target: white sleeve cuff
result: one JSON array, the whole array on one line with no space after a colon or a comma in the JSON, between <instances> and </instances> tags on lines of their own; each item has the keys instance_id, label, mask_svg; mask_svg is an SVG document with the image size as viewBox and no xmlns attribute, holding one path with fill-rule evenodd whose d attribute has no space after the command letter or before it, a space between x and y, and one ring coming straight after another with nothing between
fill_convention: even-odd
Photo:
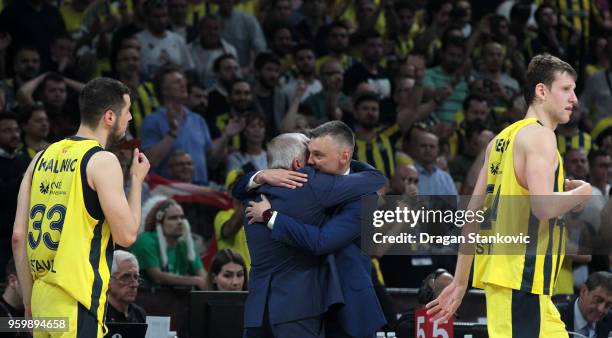
<instances>
[{"instance_id":1,"label":"white sleeve cuff","mask_svg":"<svg viewBox=\"0 0 612 338\"><path fill-rule=\"evenodd\" d=\"M250 178L250 179L247 185L247 190L252 190L262 185L255 182L254 179L262 170L258 171Z\"/></svg>"},{"instance_id":2,"label":"white sleeve cuff","mask_svg":"<svg viewBox=\"0 0 612 338\"><path fill-rule=\"evenodd\" d=\"M272 215L270 219L267 224L267 227L271 230L273 229L275 220L278 213L276 212L278 211L273 211Z\"/></svg>"}]
</instances>

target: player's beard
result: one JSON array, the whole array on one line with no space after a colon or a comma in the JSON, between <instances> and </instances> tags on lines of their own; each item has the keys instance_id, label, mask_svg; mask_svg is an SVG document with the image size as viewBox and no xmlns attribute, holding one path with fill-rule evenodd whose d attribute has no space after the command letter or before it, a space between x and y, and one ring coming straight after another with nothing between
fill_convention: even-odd
<instances>
[{"instance_id":1,"label":"player's beard","mask_svg":"<svg viewBox=\"0 0 612 338\"><path fill-rule=\"evenodd\" d=\"M126 132L119 129L119 120L118 118L112 127L112 128L107 140L107 147L110 147L116 144L120 141L125 138L126 134Z\"/></svg>"}]
</instances>

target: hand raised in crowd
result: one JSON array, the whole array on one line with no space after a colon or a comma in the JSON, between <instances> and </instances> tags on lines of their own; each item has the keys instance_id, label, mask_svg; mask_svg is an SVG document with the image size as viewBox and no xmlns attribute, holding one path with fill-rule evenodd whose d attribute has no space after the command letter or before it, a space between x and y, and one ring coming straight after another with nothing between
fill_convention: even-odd
<instances>
[{"instance_id":1,"label":"hand raised in crowd","mask_svg":"<svg viewBox=\"0 0 612 338\"><path fill-rule=\"evenodd\" d=\"M140 182L144 181L144 180L147 175L150 168L150 164L147 158L144 153L140 152L138 148L135 148L134 150L132 162L131 166L130 171L131 176L136 178Z\"/></svg>"},{"instance_id":2,"label":"hand raised in crowd","mask_svg":"<svg viewBox=\"0 0 612 338\"><path fill-rule=\"evenodd\" d=\"M91 30L94 35L97 35L101 33L107 33L113 31L116 26L117 26L117 21L119 20L113 16L108 16L104 18L98 17L97 17L92 26Z\"/></svg>"},{"instance_id":3,"label":"hand raised in crowd","mask_svg":"<svg viewBox=\"0 0 612 338\"><path fill-rule=\"evenodd\" d=\"M493 96L501 98L505 100L509 100L510 98L506 93L503 87L500 83L496 81L492 81L491 84L491 93Z\"/></svg>"},{"instance_id":4,"label":"hand raised in crowd","mask_svg":"<svg viewBox=\"0 0 612 338\"><path fill-rule=\"evenodd\" d=\"M449 86L444 86L436 88L435 95L435 100L439 102L443 102L444 101L451 95L453 91L451 87Z\"/></svg>"},{"instance_id":5,"label":"hand raised in crowd","mask_svg":"<svg viewBox=\"0 0 612 338\"><path fill-rule=\"evenodd\" d=\"M262 184L267 184L278 187L283 187L293 189L297 188L302 187L303 183L307 182L307 174L289 170L283 169L266 169L257 174L254 179L255 183Z\"/></svg>"},{"instance_id":6,"label":"hand raised in crowd","mask_svg":"<svg viewBox=\"0 0 612 338\"><path fill-rule=\"evenodd\" d=\"M482 17L479 22L476 28L480 33L490 35L491 33L491 18L492 14L487 14Z\"/></svg>"},{"instance_id":7,"label":"hand raised in crowd","mask_svg":"<svg viewBox=\"0 0 612 338\"><path fill-rule=\"evenodd\" d=\"M295 101L300 102L302 98L308 87L308 84L302 79L298 79L296 88L292 98Z\"/></svg>"},{"instance_id":8,"label":"hand raised in crowd","mask_svg":"<svg viewBox=\"0 0 612 338\"><path fill-rule=\"evenodd\" d=\"M232 137L239 134L245 128L246 122L244 118L242 117L232 117L224 130L224 135L228 137Z\"/></svg>"},{"instance_id":9,"label":"hand raised in crowd","mask_svg":"<svg viewBox=\"0 0 612 338\"><path fill-rule=\"evenodd\" d=\"M261 201L259 202L250 201L249 206L245 210L245 214L249 220L249 224L251 224L263 221L263 212L271 208L271 205L269 201L263 193L261 196Z\"/></svg>"},{"instance_id":10,"label":"hand raised in crowd","mask_svg":"<svg viewBox=\"0 0 612 338\"><path fill-rule=\"evenodd\" d=\"M175 135L177 135L179 130L180 123L178 119L174 118L170 118L168 119L169 125L169 133Z\"/></svg>"}]
</instances>

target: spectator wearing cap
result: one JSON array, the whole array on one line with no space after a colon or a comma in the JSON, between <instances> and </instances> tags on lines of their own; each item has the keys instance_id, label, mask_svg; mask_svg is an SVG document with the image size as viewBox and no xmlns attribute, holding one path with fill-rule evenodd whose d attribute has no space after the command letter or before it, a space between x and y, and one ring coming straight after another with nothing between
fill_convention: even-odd
<instances>
[{"instance_id":1,"label":"spectator wearing cap","mask_svg":"<svg viewBox=\"0 0 612 338\"><path fill-rule=\"evenodd\" d=\"M198 25L199 29L198 39L195 40L188 45L189 50L196 66L195 70L201 82L206 86L212 86L215 82L215 73L213 65L218 57L225 54L229 54L237 58L238 54L236 48L227 41L220 37L223 23L221 18L216 15L207 15L200 20Z\"/></svg>"},{"instance_id":2,"label":"spectator wearing cap","mask_svg":"<svg viewBox=\"0 0 612 338\"><path fill-rule=\"evenodd\" d=\"M204 269L198 253L195 252L189 221L185 218L182 207L175 201L162 196L154 196L145 202L142 209L144 215L143 224L145 231L139 235L137 240L129 250L137 257L140 271L147 282L156 285L179 286L190 286L204 289L206 273Z\"/></svg>"},{"instance_id":3,"label":"spectator wearing cap","mask_svg":"<svg viewBox=\"0 0 612 338\"><path fill-rule=\"evenodd\" d=\"M163 66L167 64L172 64L180 66L186 70L194 69L194 64L185 42L181 36L167 29L169 22L167 5L165 0L147 0L144 6L147 26L145 30L135 35L141 45L141 69L146 74L153 75Z\"/></svg>"},{"instance_id":4,"label":"spectator wearing cap","mask_svg":"<svg viewBox=\"0 0 612 338\"><path fill-rule=\"evenodd\" d=\"M139 286L142 280L140 276L140 270L137 258L132 253L122 250L115 250L113 254L113 260L108 291L108 306L106 314L106 323L146 323L146 311L135 303Z\"/></svg>"},{"instance_id":5,"label":"spectator wearing cap","mask_svg":"<svg viewBox=\"0 0 612 338\"><path fill-rule=\"evenodd\" d=\"M237 0L217 0L219 7L219 14L223 21L223 28L221 36L236 48L238 55L239 64L243 67L248 67L251 63L251 56L265 50L266 48L266 42L260 24L254 16L244 13L235 7Z\"/></svg>"}]
</instances>

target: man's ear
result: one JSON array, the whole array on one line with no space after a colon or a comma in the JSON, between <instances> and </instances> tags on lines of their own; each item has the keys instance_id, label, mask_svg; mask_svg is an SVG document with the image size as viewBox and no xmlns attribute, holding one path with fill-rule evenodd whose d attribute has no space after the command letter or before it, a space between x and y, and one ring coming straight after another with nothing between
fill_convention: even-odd
<instances>
[{"instance_id":1,"label":"man's ear","mask_svg":"<svg viewBox=\"0 0 612 338\"><path fill-rule=\"evenodd\" d=\"M295 171L303 167L304 167L304 163L303 163L298 159L294 159L292 162L291 169Z\"/></svg>"},{"instance_id":2,"label":"man's ear","mask_svg":"<svg viewBox=\"0 0 612 338\"><path fill-rule=\"evenodd\" d=\"M348 149L344 149L341 154L340 157L341 162L344 166L345 165L351 161L352 157L351 153Z\"/></svg>"},{"instance_id":3,"label":"man's ear","mask_svg":"<svg viewBox=\"0 0 612 338\"><path fill-rule=\"evenodd\" d=\"M535 97L538 98L538 97L543 99L545 98L547 89L545 84L541 83L538 83L535 88Z\"/></svg>"},{"instance_id":4,"label":"man's ear","mask_svg":"<svg viewBox=\"0 0 612 338\"><path fill-rule=\"evenodd\" d=\"M117 118L117 116L112 110L108 109L103 113L102 118L104 125L111 126L115 123L115 121Z\"/></svg>"}]
</instances>

